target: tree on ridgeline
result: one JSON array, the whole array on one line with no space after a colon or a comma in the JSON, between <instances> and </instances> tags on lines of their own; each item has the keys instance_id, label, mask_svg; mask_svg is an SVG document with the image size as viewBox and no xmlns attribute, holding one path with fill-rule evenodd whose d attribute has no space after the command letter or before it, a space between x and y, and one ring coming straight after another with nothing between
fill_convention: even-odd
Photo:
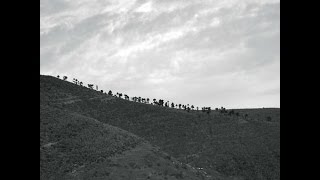
<instances>
[{"instance_id":1,"label":"tree on ridgeline","mask_svg":"<svg viewBox=\"0 0 320 180\"><path fill-rule=\"evenodd\" d=\"M119 98L122 98L122 93L119 93Z\"/></svg>"},{"instance_id":2,"label":"tree on ridgeline","mask_svg":"<svg viewBox=\"0 0 320 180\"><path fill-rule=\"evenodd\" d=\"M103 93L103 90L99 91L102 93Z\"/></svg>"},{"instance_id":3,"label":"tree on ridgeline","mask_svg":"<svg viewBox=\"0 0 320 180\"><path fill-rule=\"evenodd\" d=\"M149 104L149 100L151 99L147 98L146 100L147 104Z\"/></svg>"},{"instance_id":4,"label":"tree on ridgeline","mask_svg":"<svg viewBox=\"0 0 320 180\"><path fill-rule=\"evenodd\" d=\"M161 106L164 106L164 100L162 99L160 99L158 103L160 103L157 105Z\"/></svg>"},{"instance_id":5,"label":"tree on ridgeline","mask_svg":"<svg viewBox=\"0 0 320 180\"><path fill-rule=\"evenodd\" d=\"M67 80L68 77L67 76L63 76L63 80Z\"/></svg>"},{"instance_id":6,"label":"tree on ridgeline","mask_svg":"<svg viewBox=\"0 0 320 180\"><path fill-rule=\"evenodd\" d=\"M79 85L82 86L83 84L83 82L80 82Z\"/></svg>"},{"instance_id":7,"label":"tree on ridgeline","mask_svg":"<svg viewBox=\"0 0 320 180\"><path fill-rule=\"evenodd\" d=\"M74 82L77 86L78 84L78 79L74 78L73 79L73 84Z\"/></svg>"},{"instance_id":8,"label":"tree on ridgeline","mask_svg":"<svg viewBox=\"0 0 320 180\"><path fill-rule=\"evenodd\" d=\"M57 78L59 79L60 77L58 74Z\"/></svg>"},{"instance_id":9,"label":"tree on ridgeline","mask_svg":"<svg viewBox=\"0 0 320 180\"><path fill-rule=\"evenodd\" d=\"M173 109L175 106L175 105L172 101L171 106Z\"/></svg>"},{"instance_id":10,"label":"tree on ridgeline","mask_svg":"<svg viewBox=\"0 0 320 180\"><path fill-rule=\"evenodd\" d=\"M93 84L88 84L88 87L91 89L93 89Z\"/></svg>"},{"instance_id":11,"label":"tree on ridgeline","mask_svg":"<svg viewBox=\"0 0 320 180\"><path fill-rule=\"evenodd\" d=\"M141 103L142 99L141 97L138 97L138 102Z\"/></svg>"},{"instance_id":12,"label":"tree on ridgeline","mask_svg":"<svg viewBox=\"0 0 320 180\"><path fill-rule=\"evenodd\" d=\"M210 114L211 110L211 107L207 107L207 114Z\"/></svg>"},{"instance_id":13,"label":"tree on ridgeline","mask_svg":"<svg viewBox=\"0 0 320 180\"><path fill-rule=\"evenodd\" d=\"M111 95L112 97L113 94L111 90L109 90L108 95Z\"/></svg>"},{"instance_id":14,"label":"tree on ridgeline","mask_svg":"<svg viewBox=\"0 0 320 180\"><path fill-rule=\"evenodd\" d=\"M228 114L230 116L234 114L235 114L234 110L230 110Z\"/></svg>"},{"instance_id":15,"label":"tree on ridgeline","mask_svg":"<svg viewBox=\"0 0 320 180\"><path fill-rule=\"evenodd\" d=\"M192 104L191 107L192 111L194 108L194 106Z\"/></svg>"},{"instance_id":16,"label":"tree on ridgeline","mask_svg":"<svg viewBox=\"0 0 320 180\"><path fill-rule=\"evenodd\" d=\"M180 104L179 104L179 108L180 110L182 105Z\"/></svg>"},{"instance_id":17,"label":"tree on ridgeline","mask_svg":"<svg viewBox=\"0 0 320 180\"><path fill-rule=\"evenodd\" d=\"M227 113L226 108L223 107L223 105L220 109L220 113Z\"/></svg>"}]
</instances>

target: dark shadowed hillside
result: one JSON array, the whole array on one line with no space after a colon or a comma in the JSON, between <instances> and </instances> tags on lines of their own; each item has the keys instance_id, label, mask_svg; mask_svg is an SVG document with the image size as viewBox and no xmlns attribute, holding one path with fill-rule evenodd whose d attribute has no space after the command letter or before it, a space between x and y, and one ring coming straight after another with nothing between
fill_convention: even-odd
<instances>
[{"instance_id":1,"label":"dark shadowed hillside","mask_svg":"<svg viewBox=\"0 0 320 180\"><path fill-rule=\"evenodd\" d=\"M250 109L234 110L238 115L226 115L213 110L210 114L194 111L188 112L181 110L133 102L114 97L49 76L40 76L40 178L45 179L80 179L92 179L92 177L108 177L112 179L127 179L121 175L128 177L139 177L155 179L203 179L280 179L280 109Z\"/></svg>"},{"instance_id":2,"label":"dark shadowed hillside","mask_svg":"<svg viewBox=\"0 0 320 180\"><path fill-rule=\"evenodd\" d=\"M118 128L102 123L95 119L83 116L76 113L61 110L44 105L40 105L40 179L134 179L138 178L147 179L163 179L167 178L172 179L199 179L205 174L200 174L192 168L182 164L170 156L144 140L128 132Z\"/></svg>"}]
</instances>

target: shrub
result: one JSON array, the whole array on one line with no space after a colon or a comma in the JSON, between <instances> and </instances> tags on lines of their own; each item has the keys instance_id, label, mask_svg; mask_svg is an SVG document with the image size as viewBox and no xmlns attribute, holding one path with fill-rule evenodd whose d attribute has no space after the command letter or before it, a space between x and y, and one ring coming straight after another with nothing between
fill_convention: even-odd
<instances>
[{"instance_id":1,"label":"shrub","mask_svg":"<svg viewBox=\"0 0 320 180\"><path fill-rule=\"evenodd\" d=\"M272 119L269 115L267 118L267 121L271 121Z\"/></svg>"}]
</instances>

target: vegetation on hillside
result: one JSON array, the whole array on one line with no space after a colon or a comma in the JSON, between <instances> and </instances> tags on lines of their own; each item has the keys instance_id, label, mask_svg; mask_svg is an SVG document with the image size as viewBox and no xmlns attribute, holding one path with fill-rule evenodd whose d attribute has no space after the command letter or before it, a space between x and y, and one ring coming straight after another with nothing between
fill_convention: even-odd
<instances>
[{"instance_id":1,"label":"vegetation on hillside","mask_svg":"<svg viewBox=\"0 0 320 180\"><path fill-rule=\"evenodd\" d=\"M203 170L212 176L219 176L223 175L224 178L255 179L280 179L280 109L231 110L227 111L223 107L209 113L201 113L201 111L185 111L178 108L170 108L135 102L123 99L97 91L93 90L51 77L44 76L40 76L40 104L70 112L98 120L100 122L121 128L140 137L154 145L159 146L161 150L169 154L180 162L185 163Z\"/></svg>"}]
</instances>

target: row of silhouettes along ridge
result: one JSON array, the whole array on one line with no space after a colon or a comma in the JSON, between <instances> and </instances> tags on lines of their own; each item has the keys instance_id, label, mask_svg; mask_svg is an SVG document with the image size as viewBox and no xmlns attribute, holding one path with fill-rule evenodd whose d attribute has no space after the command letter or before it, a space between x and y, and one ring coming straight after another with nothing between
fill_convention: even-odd
<instances>
[{"instance_id":1,"label":"row of silhouettes along ridge","mask_svg":"<svg viewBox=\"0 0 320 180\"><path fill-rule=\"evenodd\" d=\"M159 99L158 102L155 98L151 103L149 98L135 97L131 97L131 100L130 97L128 95L120 93L113 94L113 93L110 89L107 93L102 90L100 90L101 93L104 93L118 98L122 98L126 100L135 102L148 104L162 106L171 108L182 109L186 111L190 112L190 110L195 110L199 111L199 107L196 107L193 105L190 106L189 104L185 105L181 104L176 104L172 102L170 105L169 101L164 102L164 100L163 99ZM81 86L86 87L82 85L84 83L75 78L73 78L72 82L77 85ZM209 114L211 111L211 107L201 107L201 111L203 112L207 112ZM93 90L99 91L98 87L98 84L94 90L94 84L88 84L87 87ZM225 113L227 112L225 108L223 107L219 108L221 109L217 108L215 109L218 110L223 113ZM62 80L67 81L68 77L63 75ZM60 77L58 74L57 78L60 79Z\"/></svg>"}]
</instances>

